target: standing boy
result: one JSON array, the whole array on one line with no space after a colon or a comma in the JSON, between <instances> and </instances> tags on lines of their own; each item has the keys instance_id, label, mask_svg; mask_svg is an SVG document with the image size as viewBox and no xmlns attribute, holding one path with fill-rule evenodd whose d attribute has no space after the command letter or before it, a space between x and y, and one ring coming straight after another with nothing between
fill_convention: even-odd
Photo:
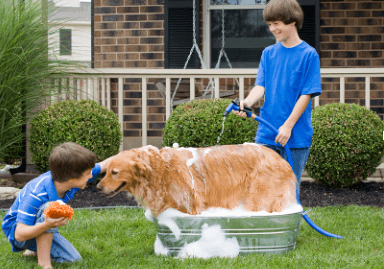
<instances>
[{"instance_id":1,"label":"standing boy","mask_svg":"<svg viewBox=\"0 0 384 269\"><path fill-rule=\"evenodd\" d=\"M278 152L287 161L287 156L283 147L288 143L291 151L294 165L294 172L298 181L297 189L298 193L302 173L308 157L312 139L313 130L311 120L311 112L312 98L321 94L320 65L319 57L316 50L300 39L298 32L302 27L303 19L303 12L296 0L271 0L264 9L263 14L264 21L268 24L270 30L274 35L278 43L268 47L262 53L255 85L245 100L240 102L240 110L246 105L251 106L265 95L264 103L260 111L260 117L280 131L277 136L266 126L260 122L254 142L268 147ZM239 116L246 117L245 112L233 112Z\"/></svg>"},{"instance_id":2,"label":"standing boy","mask_svg":"<svg viewBox=\"0 0 384 269\"><path fill-rule=\"evenodd\" d=\"M60 200L65 203L72 199L77 191L85 188L87 182L93 182L101 172L105 172L110 158L98 164L96 162L96 155L87 149L73 142L67 142L56 147L51 151L49 161L50 171L43 174L29 182L24 187L19 194L14 203L3 219L2 228L8 240L11 244L14 252L25 250L24 255L27 256L32 255L37 256L39 265L45 268L52 268L51 259L58 262L72 262L77 260L81 260L81 256L75 248L62 236L58 232L58 227L62 226L68 223L68 218L53 218L45 217L43 213L51 201L55 201Z\"/></svg>"}]
</instances>

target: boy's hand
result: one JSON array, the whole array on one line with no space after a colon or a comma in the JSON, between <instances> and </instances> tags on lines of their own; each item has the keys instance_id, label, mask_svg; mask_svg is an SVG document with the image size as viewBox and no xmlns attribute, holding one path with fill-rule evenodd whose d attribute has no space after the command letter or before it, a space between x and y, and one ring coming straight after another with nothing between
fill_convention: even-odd
<instances>
[{"instance_id":1,"label":"boy's hand","mask_svg":"<svg viewBox=\"0 0 384 269\"><path fill-rule=\"evenodd\" d=\"M284 147L287 143L291 135L292 129L284 124L279 128L279 132L275 139L275 143L279 143Z\"/></svg>"},{"instance_id":2,"label":"boy's hand","mask_svg":"<svg viewBox=\"0 0 384 269\"><path fill-rule=\"evenodd\" d=\"M45 221L48 227L49 226L50 228L54 228L66 225L68 223L69 219L65 217L57 218L52 218L46 217Z\"/></svg>"},{"instance_id":3,"label":"boy's hand","mask_svg":"<svg viewBox=\"0 0 384 269\"><path fill-rule=\"evenodd\" d=\"M232 110L232 112L236 115L240 117L246 118L247 116L247 114L241 110L245 109L244 108L244 106L248 105L247 102L246 104L244 99L242 102L241 100L239 105L240 111L238 111Z\"/></svg>"}]
</instances>

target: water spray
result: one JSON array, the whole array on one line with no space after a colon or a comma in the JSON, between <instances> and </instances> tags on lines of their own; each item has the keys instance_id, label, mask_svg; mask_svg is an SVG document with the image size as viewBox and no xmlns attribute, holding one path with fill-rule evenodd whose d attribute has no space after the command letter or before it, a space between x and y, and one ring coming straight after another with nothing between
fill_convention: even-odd
<instances>
[{"instance_id":1,"label":"water spray","mask_svg":"<svg viewBox=\"0 0 384 269\"><path fill-rule=\"evenodd\" d=\"M239 110L239 102L236 97L236 99L232 101L232 102L225 110L223 114L222 129L220 135L219 135L217 140L217 144L219 144L220 140L221 137L224 131L224 126L225 120L226 118L233 109L238 110ZM247 117L251 117L252 113L252 108L248 106L244 106L243 110L241 110L247 114ZM234 108L238 107L237 108L237 109Z\"/></svg>"},{"instance_id":2,"label":"water spray","mask_svg":"<svg viewBox=\"0 0 384 269\"><path fill-rule=\"evenodd\" d=\"M330 233L317 226L309 217L305 211L303 210L302 215L304 219L313 229L322 234L326 236L335 238L339 239L343 239L345 237ZM278 136L279 131L270 124L261 118L253 114L252 108L248 106L244 106L244 107L241 111L245 112L248 118L251 118L267 126ZM224 122L226 118L232 110L240 111L240 103L237 98L231 102L225 110L223 114L223 128L224 126ZM287 143L284 147L287 155L288 162L294 171L293 159L289 147ZM299 194L296 188L296 194L297 202L301 205L299 198ZM224 129L224 127L218 139L218 144Z\"/></svg>"}]
</instances>

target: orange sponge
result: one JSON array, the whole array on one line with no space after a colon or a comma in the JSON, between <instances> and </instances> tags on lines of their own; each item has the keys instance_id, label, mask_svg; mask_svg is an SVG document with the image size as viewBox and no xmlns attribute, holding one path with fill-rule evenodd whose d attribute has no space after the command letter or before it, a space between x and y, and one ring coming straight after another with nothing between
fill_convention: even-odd
<instances>
[{"instance_id":1,"label":"orange sponge","mask_svg":"<svg viewBox=\"0 0 384 269\"><path fill-rule=\"evenodd\" d=\"M68 205L64 203L56 202L50 202L49 206L45 209L44 213L47 217L54 218L66 217L70 220L71 220L74 213L73 209Z\"/></svg>"}]
</instances>

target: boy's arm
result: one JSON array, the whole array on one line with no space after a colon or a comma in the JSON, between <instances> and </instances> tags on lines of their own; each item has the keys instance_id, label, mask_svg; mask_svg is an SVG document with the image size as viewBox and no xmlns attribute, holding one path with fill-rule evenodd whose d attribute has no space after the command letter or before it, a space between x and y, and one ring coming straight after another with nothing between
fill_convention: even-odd
<instances>
[{"instance_id":1,"label":"boy's arm","mask_svg":"<svg viewBox=\"0 0 384 269\"><path fill-rule=\"evenodd\" d=\"M107 171L107 168L110 162L114 156L113 156L106 159L99 163L96 163L95 167L92 170L92 179L91 177L88 181L88 183L92 183L99 175Z\"/></svg>"},{"instance_id":2,"label":"boy's arm","mask_svg":"<svg viewBox=\"0 0 384 269\"><path fill-rule=\"evenodd\" d=\"M251 91L244 101L242 105L251 106L258 101L264 96L265 91L265 87L258 85L256 85ZM244 107L239 107L242 108Z\"/></svg>"},{"instance_id":3,"label":"boy's arm","mask_svg":"<svg viewBox=\"0 0 384 269\"><path fill-rule=\"evenodd\" d=\"M265 88L263 86L257 85L251 90L251 91L245 100L241 101L239 106L241 111L243 109L244 107L245 106L251 106L258 101L263 97L265 92ZM244 112L240 111L240 112L232 110L235 115L246 118L246 113Z\"/></svg>"},{"instance_id":4,"label":"boy's arm","mask_svg":"<svg viewBox=\"0 0 384 269\"><path fill-rule=\"evenodd\" d=\"M96 163L94 168L92 170L92 176L88 181L88 183L93 183L100 174L105 173L110 162L114 156L112 156L108 158L99 163Z\"/></svg>"},{"instance_id":5,"label":"boy's arm","mask_svg":"<svg viewBox=\"0 0 384 269\"><path fill-rule=\"evenodd\" d=\"M108 158L99 163L101 169L100 173L103 173L107 171L107 168L110 162L114 156L112 156Z\"/></svg>"},{"instance_id":6,"label":"boy's arm","mask_svg":"<svg viewBox=\"0 0 384 269\"><path fill-rule=\"evenodd\" d=\"M298 119L299 119L307 107L311 99L311 95L307 95L301 95L296 103L292 112L288 118L285 122L279 129L279 133L276 137L275 139L275 143L279 143L283 146L285 146L289 139L291 135L291 132Z\"/></svg>"},{"instance_id":7,"label":"boy's arm","mask_svg":"<svg viewBox=\"0 0 384 269\"><path fill-rule=\"evenodd\" d=\"M55 218L57 219L47 217L44 222L34 225L27 225L19 222L17 225L15 232L15 238L18 242L22 242L36 237L39 236L48 230L52 228L58 227L67 224L68 220L68 218Z\"/></svg>"}]
</instances>

